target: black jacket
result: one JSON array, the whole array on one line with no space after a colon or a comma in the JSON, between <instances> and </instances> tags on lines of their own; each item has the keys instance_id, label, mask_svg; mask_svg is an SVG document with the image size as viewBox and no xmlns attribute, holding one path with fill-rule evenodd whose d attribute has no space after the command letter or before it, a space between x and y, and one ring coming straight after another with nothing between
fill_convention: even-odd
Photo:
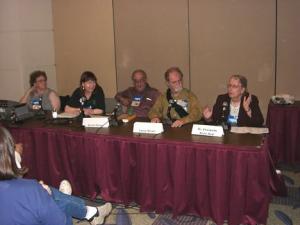
<instances>
[{"instance_id":1,"label":"black jacket","mask_svg":"<svg viewBox=\"0 0 300 225\"><path fill-rule=\"evenodd\" d=\"M260 109L259 104L258 98L254 95L251 95L251 99L250 108L252 112L251 117L252 118L249 117L243 107L243 96L241 100L239 112L237 124L239 126L260 127L263 125L264 119ZM227 121L230 112L230 102L231 100L228 94L224 94L218 96L215 104L213 108L212 121L210 124L221 124L223 120ZM246 96L250 95L247 92Z\"/></svg>"}]
</instances>

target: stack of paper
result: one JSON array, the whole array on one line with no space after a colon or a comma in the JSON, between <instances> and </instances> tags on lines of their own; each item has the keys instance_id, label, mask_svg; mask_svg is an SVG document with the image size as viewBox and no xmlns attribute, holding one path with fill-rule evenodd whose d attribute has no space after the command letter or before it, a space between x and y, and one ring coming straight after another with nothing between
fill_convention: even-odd
<instances>
[{"instance_id":1,"label":"stack of paper","mask_svg":"<svg viewBox=\"0 0 300 225\"><path fill-rule=\"evenodd\" d=\"M269 133L269 129L267 128L250 127L231 127L231 130L229 130L233 133L245 133L258 134L262 134Z\"/></svg>"}]
</instances>

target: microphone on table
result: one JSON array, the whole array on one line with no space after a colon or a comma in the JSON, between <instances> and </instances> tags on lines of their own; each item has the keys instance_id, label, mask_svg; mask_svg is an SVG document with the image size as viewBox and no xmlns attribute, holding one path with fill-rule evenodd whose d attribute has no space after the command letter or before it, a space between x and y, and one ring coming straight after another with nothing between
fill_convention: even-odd
<instances>
[{"instance_id":1,"label":"microphone on table","mask_svg":"<svg viewBox=\"0 0 300 225\"><path fill-rule=\"evenodd\" d=\"M87 100L85 96L83 96L79 99L80 105L80 113L79 118L81 119L85 117L84 112L84 105L86 100Z\"/></svg>"},{"instance_id":2,"label":"microphone on table","mask_svg":"<svg viewBox=\"0 0 300 225\"><path fill-rule=\"evenodd\" d=\"M228 109L228 107L229 105L227 101L224 101L222 104L222 111L221 120L221 124L224 130L228 130L228 126L226 116L225 118L225 113Z\"/></svg>"},{"instance_id":3,"label":"microphone on table","mask_svg":"<svg viewBox=\"0 0 300 225\"><path fill-rule=\"evenodd\" d=\"M119 109L120 111L121 104L119 103L118 102L115 106L109 119L109 125L112 126L118 126L122 124L122 121L117 119L118 114L117 116Z\"/></svg>"}]
</instances>

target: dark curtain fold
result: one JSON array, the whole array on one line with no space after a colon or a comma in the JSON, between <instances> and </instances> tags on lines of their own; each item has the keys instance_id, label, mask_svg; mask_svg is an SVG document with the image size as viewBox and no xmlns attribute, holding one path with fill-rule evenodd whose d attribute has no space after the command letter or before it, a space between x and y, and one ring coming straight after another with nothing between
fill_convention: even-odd
<instances>
[{"instance_id":1,"label":"dark curtain fold","mask_svg":"<svg viewBox=\"0 0 300 225\"><path fill-rule=\"evenodd\" d=\"M267 125L270 130L269 137L270 152L273 159L276 163L281 162L291 164L300 164L300 102L296 102L295 105L275 105L271 103L269 104L267 118Z\"/></svg>"}]
</instances>

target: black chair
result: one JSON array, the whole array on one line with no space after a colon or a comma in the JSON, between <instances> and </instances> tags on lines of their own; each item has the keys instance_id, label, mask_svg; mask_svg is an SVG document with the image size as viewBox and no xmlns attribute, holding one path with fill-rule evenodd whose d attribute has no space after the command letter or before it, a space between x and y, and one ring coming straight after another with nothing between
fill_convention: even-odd
<instances>
[{"instance_id":1,"label":"black chair","mask_svg":"<svg viewBox=\"0 0 300 225\"><path fill-rule=\"evenodd\" d=\"M110 113L113 112L113 111L115 107L117 102L116 101L114 98L105 98L105 103L106 113Z\"/></svg>"},{"instance_id":2,"label":"black chair","mask_svg":"<svg viewBox=\"0 0 300 225\"><path fill-rule=\"evenodd\" d=\"M68 95L64 96L59 96L61 104L61 111L64 111L64 109L70 99L70 96Z\"/></svg>"}]
</instances>

